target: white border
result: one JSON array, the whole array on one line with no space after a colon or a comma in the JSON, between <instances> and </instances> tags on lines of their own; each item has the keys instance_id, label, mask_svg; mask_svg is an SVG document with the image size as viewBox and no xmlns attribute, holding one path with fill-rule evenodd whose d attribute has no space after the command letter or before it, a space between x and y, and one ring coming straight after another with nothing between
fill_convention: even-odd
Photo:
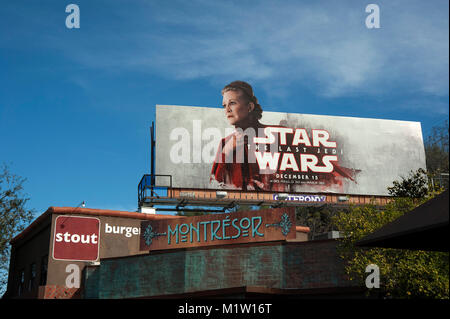
<instances>
[{"instance_id":1,"label":"white border","mask_svg":"<svg viewBox=\"0 0 450 319\"><path fill-rule=\"evenodd\" d=\"M58 215L55 219L55 221L53 231L53 238L52 253L52 257L54 260L67 261L72 261L89 262L96 261L99 259L100 251L100 245L101 225L101 221L100 219L95 217L77 216L69 215L70 216L64 215ZM97 258L94 260L85 260L65 259L58 259L54 257L54 250L56 235L56 227L57 219L61 217L66 217L64 218L70 217L83 218L94 219L98 220L99 224L98 245Z\"/></svg>"}]
</instances>

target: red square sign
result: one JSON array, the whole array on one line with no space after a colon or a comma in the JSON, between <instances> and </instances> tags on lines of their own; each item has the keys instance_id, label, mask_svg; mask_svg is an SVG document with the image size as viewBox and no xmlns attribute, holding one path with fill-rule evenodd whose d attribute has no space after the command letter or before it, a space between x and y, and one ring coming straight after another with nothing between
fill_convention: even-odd
<instances>
[{"instance_id":1,"label":"red square sign","mask_svg":"<svg viewBox=\"0 0 450 319\"><path fill-rule=\"evenodd\" d=\"M55 221L53 245L53 258L59 260L90 261L95 261L99 258L100 225L100 221L98 218L61 215L57 217Z\"/></svg>"}]
</instances>

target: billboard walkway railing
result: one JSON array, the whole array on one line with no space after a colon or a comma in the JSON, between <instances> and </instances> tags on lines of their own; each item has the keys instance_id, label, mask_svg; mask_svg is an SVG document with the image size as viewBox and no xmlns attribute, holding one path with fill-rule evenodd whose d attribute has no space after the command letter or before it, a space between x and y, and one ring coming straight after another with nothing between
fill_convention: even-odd
<instances>
[{"instance_id":1,"label":"billboard walkway railing","mask_svg":"<svg viewBox=\"0 0 450 319\"><path fill-rule=\"evenodd\" d=\"M159 175L145 174L141 179L138 185L138 200L139 204L152 199L168 199L172 198L172 192L171 194L172 186L172 175Z\"/></svg>"},{"instance_id":2,"label":"billboard walkway railing","mask_svg":"<svg viewBox=\"0 0 450 319\"><path fill-rule=\"evenodd\" d=\"M335 205L340 206L354 204L358 205L374 203L376 205L383 206L387 204L391 196L354 195L330 193L286 193L264 192L233 190L216 190L208 189L176 188L172 187L172 175L156 175L146 174L142 178L138 186L138 202L139 206L147 206L160 205L175 206L177 210L187 206L212 206L226 208L232 208L237 205L268 206L274 207L287 206L308 206Z\"/></svg>"}]
</instances>

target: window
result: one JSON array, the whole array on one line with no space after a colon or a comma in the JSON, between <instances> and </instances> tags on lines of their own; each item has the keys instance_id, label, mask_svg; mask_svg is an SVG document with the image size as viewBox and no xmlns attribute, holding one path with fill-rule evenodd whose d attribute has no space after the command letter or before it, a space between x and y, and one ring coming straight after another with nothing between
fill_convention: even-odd
<instances>
[{"instance_id":1,"label":"window","mask_svg":"<svg viewBox=\"0 0 450 319\"><path fill-rule=\"evenodd\" d=\"M18 292L18 296L21 296L23 294L25 278L25 270L23 269L19 271L19 276Z\"/></svg>"},{"instance_id":2,"label":"window","mask_svg":"<svg viewBox=\"0 0 450 319\"><path fill-rule=\"evenodd\" d=\"M36 282L36 264L34 263L32 263L30 267L30 272L28 288L29 291L32 291L35 286Z\"/></svg>"},{"instance_id":3,"label":"window","mask_svg":"<svg viewBox=\"0 0 450 319\"><path fill-rule=\"evenodd\" d=\"M48 255L46 255L41 258L40 277L39 285L44 286L46 285L47 276L48 262Z\"/></svg>"}]
</instances>

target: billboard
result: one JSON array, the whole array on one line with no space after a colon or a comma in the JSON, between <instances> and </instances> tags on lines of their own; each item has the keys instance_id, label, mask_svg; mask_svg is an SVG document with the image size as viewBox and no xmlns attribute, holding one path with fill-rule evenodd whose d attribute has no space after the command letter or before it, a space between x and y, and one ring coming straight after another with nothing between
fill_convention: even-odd
<instances>
[{"instance_id":1,"label":"billboard","mask_svg":"<svg viewBox=\"0 0 450 319\"><path fill-rule=\"evenodd\" d=\"M414 170L425 167L425 154L420 123L404 121L273 112L263 112L260 120L257 125L243 129L232 126L223 109L219 108L156 105L156 147L155 174L172 175L172 187L177 188L280 192L287 193L335 193L355 195L388 195L387 188L394 181Z\"/></svg>"}]
</instances>

